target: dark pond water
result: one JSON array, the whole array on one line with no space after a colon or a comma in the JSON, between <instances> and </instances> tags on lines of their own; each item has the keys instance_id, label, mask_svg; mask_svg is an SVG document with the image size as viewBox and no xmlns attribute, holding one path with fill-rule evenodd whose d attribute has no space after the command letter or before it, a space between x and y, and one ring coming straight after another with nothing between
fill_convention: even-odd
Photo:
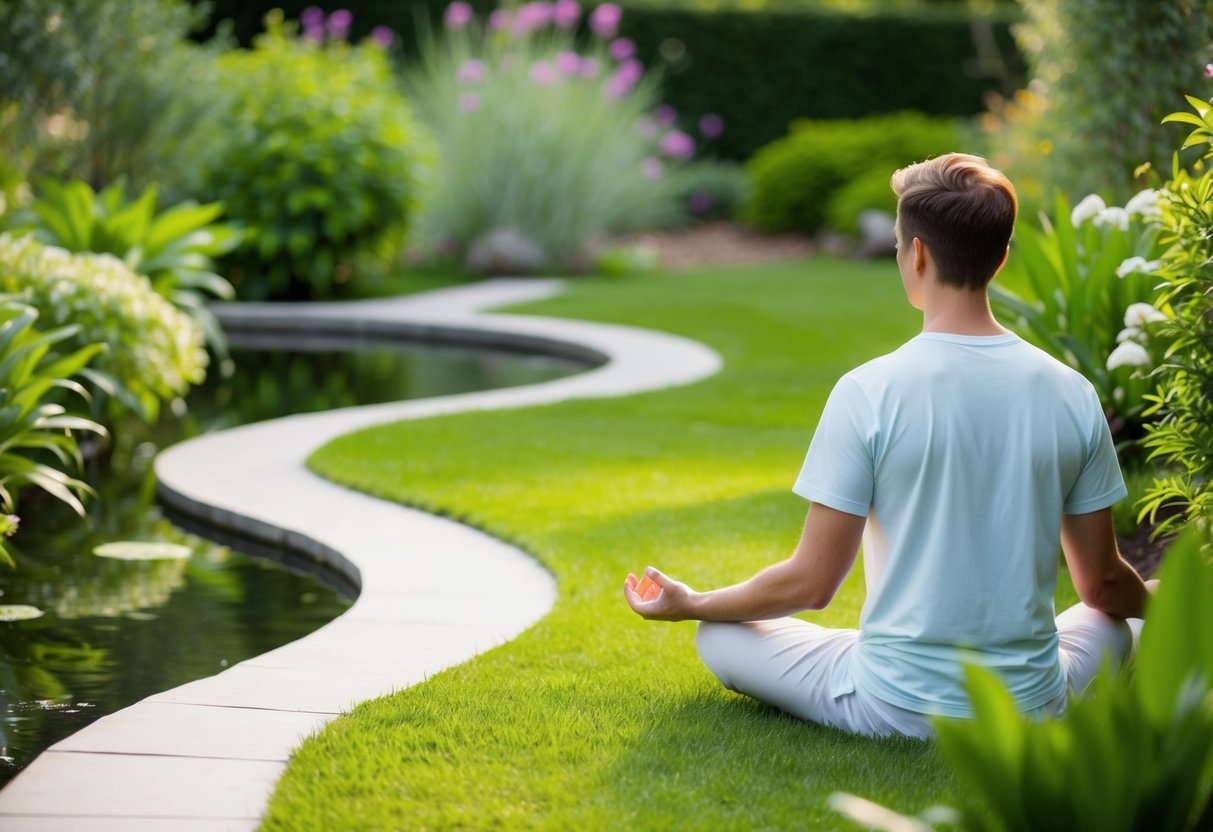
<instances>
[{"instance_id":1,"label":"dark pond water","mask_svg":"<svg viewBox=\"0 0 1213 832\"><path fill-rule=\"evenodd\" d=\"M21 530L12 540L19 566L15 572L0 566L0 604L30 604L44 611L42 618L0 624L0 786L45 748L96 719L150 695L213 673L311 632L349 608L351 596L312 576L182 531L167 521L154 500L153 459L159 448L199 433L287 414L539 382L580 371L584 365L562 360L438 347L406 346L361 341L317 342L308 351L280 349L281 340L233 341L233 371L225 378L216 366L209 380L152 427L131 425L118 432L111 450L91 463L87 478L98 491L85 521L49 500L23 499ZM190 547L189 559L128 561L97 557L92 550L102 543L128 540L177 543Z\"/></svg>"}]
</instances>

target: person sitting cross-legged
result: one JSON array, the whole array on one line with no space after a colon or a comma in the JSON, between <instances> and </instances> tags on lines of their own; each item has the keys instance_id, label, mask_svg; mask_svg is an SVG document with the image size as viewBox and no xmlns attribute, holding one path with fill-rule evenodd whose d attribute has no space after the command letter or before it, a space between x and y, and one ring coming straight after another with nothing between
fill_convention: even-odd
<instances>
[{"instance_id":1,"label":"person sitting cross-legged","mask_svg":"<svg viewBox=\"0 0 1213 832\"><path fill-rule=\"evenodd\" d=\"M951 154L895 171L897 260L909 304L923 312L923 331L896 350L842 376L828 398L793 491L811 502L799 544L791 556L734 585L701 593L649 566L643 587L634 574L626 577L624 595L632 610L650 620L700 620L696 644L704 663L724 685L807 720L860 734L928 737L932 715L973 716L964 687L964 663L978 663L1000 674L1023 712L1039 717L1063 713L1069 691L1083 691L1108 655L1118 663L1132 652L1150 589L1117 551L1110 506L1127 495L1107 423L1094 388L1083 376L1003 328L991 313L986 288L1006 261L1018 202L1011 182L979 156ZM827 606L855 562L862 538L867 594L858 629L829 629L787 616ZM1060 544L1082 603L1056 616L1053 603Z\"/></svg>"}]
</instances>

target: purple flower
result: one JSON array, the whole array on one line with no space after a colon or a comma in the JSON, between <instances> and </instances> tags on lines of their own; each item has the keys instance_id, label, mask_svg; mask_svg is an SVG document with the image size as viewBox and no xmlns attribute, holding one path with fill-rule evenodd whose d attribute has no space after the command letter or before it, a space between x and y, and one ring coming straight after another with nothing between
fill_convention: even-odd
<instances>
[{"instance_id":1,"label":"purple flower","mask_svg":"<svg viewBox=\"0 0 1213 832\"><path fill-rule=\"evenodd\" d=\"M323 42L326 37L326 31L322 23L321 25L305 25L302 32L302 37L308 40L319 42Z\"/></svg>"},{"instance_id":2,"label":"purple flower","mask_svg":"<svg viewBox=\"0 0 1213 832\"><path fill-rule=\"evenodd\" d=\"M468 59L461 64L458 71L458 81L465 83L479 83L484 78L484 66L481 61L474 59Z\"/></svg>"},{"instance_id":3,"label":"purple flower","mask_svg":"<svg viewBox=\"0 0 1213 832\"><path fill-rule=\"evenodd\" d=\"M514 30L516 34L524 35L532 31L546 26L552 20L552 9L549 3L543 2L529 2L519 7L514 19Z\"/></svg>"},{"instance_id":4,"label":"purple flower","mask_svg":"<svg viewBox=\"0 0 1213 832\"><path fill-rule=\"evenodd\" d=\"M677 111L669 105L663 104L657 107L654 111L654 118L658 125L665 127L672 126L677 119Z\"/></svg>"},{"instance_id":5,"label":"purple flower","mask_svg":"<svg viewBox=\"0 0 1213 832\"><path fill-rule=\"evenodd\" d=\"M470 4L464 0L457 0L449 4L444 14L444 24L448 30L457 30L462 28L468 24L473 18L473 10Z\"/></svg>"},{"instance_id":6,"label":"purple flower","mask_svg":"<svg viewBox=\"0 0 1213 832\"><path fill-rule=\"evenodd\" d=\"M661 178L664 169L661 161L654 157L647 157L641 161L641 166L644 176L650 179L656 179Z\"/></svg>"},{"instance_id":7,"label":"purple flower","mask_svg":"<svg viewBox=\"0 0 1213 832\"><path fill-rule=\"evenodd\" d=\"M689 207L692 213L696 215L703 215L712 207L713 203L712 197L709 193L702 191L695 191L690 194L688 201Z\"/></svg>"},{"instance_id":8,"label":"purple flower","mask_svg":"<svg viewBox=\"0 0 1213 832\"><path fill-rule=\"evenodd\" d=\"M477 94L468 92L461 95L458 101L458 106L460 111L466 114L474 111L480 107L480 98Z\"/></svg>"},{"instance_id":9,"label":"purple flower","mask_svg":"<svg viewBox=\"0 0 1213 832\"><path fill-rule=\"evenodd\" d=\"M340 38L346 35L352 23L352 13L346 9L337 9L328 18L326 26L330 35Z\"/></svg>"},{"instance_id":10,"label":"purple flower","mask_svg":"<svg viewBox=\"0 0 1213 832\"><path fill-rule=\"evenodd\" d=\"M552 19L556 26L563 30L571 29L576 26L581 10L579 4L574 0L556 0L552 8Z\"/></svg>"},{"instance_id":11,"label":"purple flower","mask_svg":"<svg viewBox=\"0 0 1213 832\"><path fill-rule=\"evenodd\" d=\"M488 19L488 24L491 29L496 31L505 30L510 27L512 18L509 12L503 9L498 8L491 12Z\"/></svg>"},{"instance_id":12,"label":"purple flower","mask_svg":"<svg viewBox=\"0 0 1213 832\"><path fill-rule=\"evenodd\" d=\"M587 57L581 60L580 74L584 77L590 78L595 77L599 74L600 69L600 65L598 60L592 57Z\"/></svg>"},{"instance_id":13,"label":"purple flower","mask_svg":"<svg viewBox=\"0 0 1213 832\"><path fill-rule=\"evenodd\" d=\"M611 78L609 78L604 86L604 93L607 98L614 100L622 98L630 91L633 84L616 72Z\"/></svg>"},{"instance_id":14,"label":"purple flower","mask_svg":"<svg viewBox=\"0 0 1213 832\"><path fill-rule=\"evenodd\" d=\"M629 59L619 66L615 75L622 79L630 87L639 81L644 76L644 66L640 61L633 59Z\"/></svg>"},{"instance_id":15,"label":"purple flower","mask_svg":"<svg viewBox=\"0 0 1213 832\"><path fill-rule=\"evenodd\" d=\"M618 61L623 61L634 56L636 52L636 48L634 42L628 38L618 38L609 43L608 52L611 57Z\"/></svg>"},{"instance_id":16,"label":"purple flower","mask_svg":"<svg viewBox=\"0 0 1213 832\"><path fill-rule=\"evenodd\" d=\"M555 63L560 72L567 76L572 76L580 74L582 67L582 58L575 52L568 50L557 52L555 59Z\"/></svg>"},{"instance_id":17,"label":"purple flower","mask_svg":"<svg viewBox=\"0 0 1213 832\"><path fill-rule=\"evenodd\" d=\"M661 138L660 143L661 150L669 156L678 159L687 159L695 154L695 144L692 138L684 132L677 130L670 130Z\"/></svg>"},{"instance_id":18,"label":"purple flower","mask_svg":"<svg viewBox=\"0 0 1213 832\"><path fill-rule=\"evenodd\" d=\"M555 66L549 61L537 61L532 64L530 71L530 76L537 84L546 85L557 82L560 78L560 74Z\"/></svg>"},{"instance_id":19,"label":"purple flower","mask_svg":"<svg viewBox=\"0 0 1213 832\"><path fill-rule=\"evenodd\" d=\"M589 17L590 28L601 39L608 40L616 36L622 15L621 7L613 3L604 3L595 8Z\"/></svg>"},{"instance_id":20,"label":"purple flower","mask_svg":"<svg viewBox=\"0 0 1213 832\"><path fill-rule=\"evenodd\" d=\"M699 121L699 128L702 135L709 138L714 138L719 136L723 133L724 127L722 118L716 114L709 113L702 116Z\"/></svg>"},{"instance_id":21,"label":"purple flower","mask_svg":"<svg viewBox=\"0 0 1213 832\"><path fill-rule=\"evenodd\" d=\"M325 16L323 11L318 7L312 6L303 10L300 16L300 22L305 29L308 28L323 27Z\"/></svg>"},{"instance_id":22,"label":"purple flower","mask_svg":"<svg viewBox=\"0 0 1213 832\"><path fill-rule=\"evenodd\" d=\"M370 34L371 39L377 44L385 49L391 46L395 40L395 33L389 27L380 25L373 28Z\"/></svg>"}]
</instances>

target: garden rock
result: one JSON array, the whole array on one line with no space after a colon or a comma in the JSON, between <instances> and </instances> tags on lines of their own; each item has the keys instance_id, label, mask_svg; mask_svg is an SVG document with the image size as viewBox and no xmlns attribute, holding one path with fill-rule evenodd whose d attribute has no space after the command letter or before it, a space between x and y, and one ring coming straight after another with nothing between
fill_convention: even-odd
<instances>
[{"instance_id":1,"label":"garden rock","mask_svg":"<svg viewBox=\"0 0 1213 832\"><path fill-rule=\"evenodd\" d=\"M539 271L546 261L546 254L541 246L514 228L499 228L476 239L470 244L465 260L465 265L469 270L488 275L501 276L513 276L534 274Z\"/></svg>"},{"instance_id":2,"label":"garden rock","mask_svg":"<svg viewBox=\"0 0 1213 832\"><path fill-rule=\"evenodd\" d=\"M861 241L856 251L856 256L865 259L880 257L891 257L896 255L895 218L884 210L867 210L858 215L857 222L861 237Z\"/></svg>"}]
</instances>

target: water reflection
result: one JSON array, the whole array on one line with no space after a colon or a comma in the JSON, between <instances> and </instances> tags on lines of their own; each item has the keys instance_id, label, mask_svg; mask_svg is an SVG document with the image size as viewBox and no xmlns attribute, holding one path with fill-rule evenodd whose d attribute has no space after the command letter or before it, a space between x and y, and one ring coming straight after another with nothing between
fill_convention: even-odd
<instances>
[{"instance_id":1,"label":"water reflection","mask_svg":"<svg viewBox=\"0 0 1213 832\"><path fill-rule=\"evenodd\" d=\"M32 604L46 612L40 619L0 623L0 786L40 751L99 717L156 693L212 673L307 634L347 609L351 600L313 577L190 534L168 522L154 500L153 458L161 447L205 431L295 413L531 383L567 375L584 367L573 362L443 348L394 348L342 341L340 346L366 351L334 353L332 344L316 343L306 351L271 350L276 340L233 340L234 374L216 374L156 426L121 425L112 445L93 453L85 477L98 492L85 522L54 501L23 495L21 531L12 541L19 566L16 571L0 570L0 604ZM117 540L149 540L188 545L193 553L188 560L125 561L93 556L95 546Z\"/></svg>"}]
</instances>

